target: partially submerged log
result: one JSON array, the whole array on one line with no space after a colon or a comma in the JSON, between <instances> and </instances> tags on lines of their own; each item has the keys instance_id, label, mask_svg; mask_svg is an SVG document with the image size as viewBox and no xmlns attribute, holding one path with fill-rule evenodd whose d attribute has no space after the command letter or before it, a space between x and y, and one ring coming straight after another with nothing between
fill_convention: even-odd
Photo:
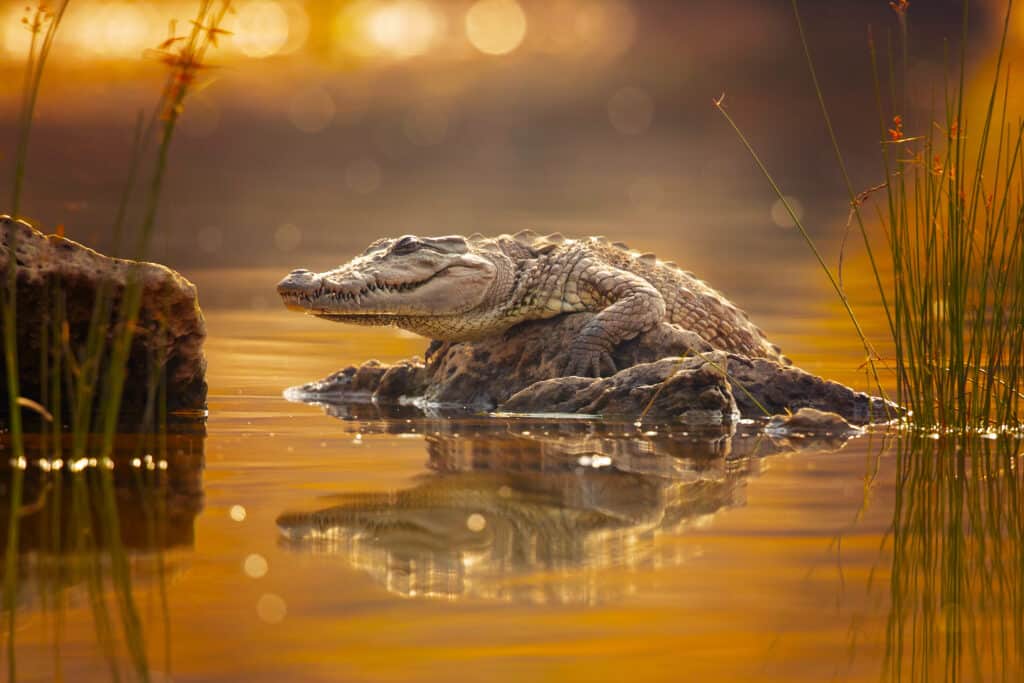
<instances>
[{"instance_id":1,"label":"partially submerged log","mask_svg":"<svg viewBox=\"0 0 1024 683\"><path fill-rule=\"evenodd\" d=\"M98 290L105 285L114 305L115 317L130 277L137 277L142 287L142 303L127 364L122 407L124 413L143 412L152 393L153 377L164 376L168 411L205 409L206 397L204 342L206 334L204 318L198 304L196 287L178 273L162 265L108 257L71 240L55 235L45 235L24 222L0 215L0 272L5 289L10 243L16 232L18 372L22 396L38 401L44 393L44 351L49 351L54 339L53 314L56 297L63 297L67 324L67 350L82 357ZM114 338L115 324L104 325L108 343ZM0 362L0 379L6 383L6 364Z\"/></svg>"}]
</instances>

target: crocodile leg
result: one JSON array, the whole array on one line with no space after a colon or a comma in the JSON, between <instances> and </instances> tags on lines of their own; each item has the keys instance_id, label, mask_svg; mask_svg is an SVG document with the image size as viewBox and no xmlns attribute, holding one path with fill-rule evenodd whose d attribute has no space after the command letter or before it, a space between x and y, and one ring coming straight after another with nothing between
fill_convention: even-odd
<instances>
[{"instance_id":1,"label":"crocodile leg","mask_svg":"<svg viewBox=\"0 0 1024 683\"><path fill-rule=\"evenodd\" d=\"M663 297L648 281L632 273L595 261L586 260L580 264L580 276L573 294L579 298L586 310L599 310L598 314L582 329L571 350L570 360L564 369L564 375L599 376L616 372L611 353L618 344L652 328L665 317L666 305Z\"/></svg>"}]
</instances>

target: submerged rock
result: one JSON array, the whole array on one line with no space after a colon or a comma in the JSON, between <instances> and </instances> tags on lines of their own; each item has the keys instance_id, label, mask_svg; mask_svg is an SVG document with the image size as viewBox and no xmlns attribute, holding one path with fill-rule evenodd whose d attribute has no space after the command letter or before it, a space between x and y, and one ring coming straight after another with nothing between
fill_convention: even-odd
<instances>
[{"instance_id":1,"label":"submerged rock","mask_svg":"<svg viewBox=\"0 0 1024 683\"><path fill-rule=\"evenodd\" d=\"M860 433L861 429L852 425L840 415L833 412L828 412L805 407L792 414L773 416L765 426L765 431L774 436L816 437L847 436Z\"/></svg>"},{"instance_id":2,"label":"submerged rock","mask_svg":"<svg viewBox=\"0 0 1024 683\"><path fill-rule=\"evenodd\" d=\"M573 413L680 420L702 424L728 422L740 416L754 418L808 407L836 413L853 423L883 421L895 409L892 404L788 365L709 349L703 339L666 322L618 346L613 355L618 372L607 378L561 377L560 372L580 329L593 317L593 313L578 313L545 320L527 322L509 330L504 336L473 342L431 344L425 364L415 358L390 367L373 360L358 368L351 366L321 381L288 390L289 399L334 403L372 402L388 404L415 401L421 405L452 406L479 411L498 410L525 413Z\"/></svg>"},{"instance_id":3,"label":"submerged rock","mask_svg":"<svg viewBox=\"0 0 1024 683\"><path fill-rule=\"evenodd\" d=\"M176 272L162 265L108 257L71 240L55 235L45 235L24 222L0 215L0 237L5 248L0 249L0 273L7 273L10 238L17 232L17 345L19 357L19 377L22 395L37 400L42 396L43 359L44 344L52 343L51 316L56 293L64 297L69 348L80 355L84 349L98 289L108 287L117 311L130 274L135 268L143 289L142 304L128 361L122 405L125 412L142 411L147 403L155 364L160 362L167 388L167 407L170 411L205 408L207 386L205 380L206 363L203 348L206 332L194 285ZM105 325L108 341L112 340L114 325ZM0 367L0 378L6 374L6 367Z\"/></svg>"}]
</instances>

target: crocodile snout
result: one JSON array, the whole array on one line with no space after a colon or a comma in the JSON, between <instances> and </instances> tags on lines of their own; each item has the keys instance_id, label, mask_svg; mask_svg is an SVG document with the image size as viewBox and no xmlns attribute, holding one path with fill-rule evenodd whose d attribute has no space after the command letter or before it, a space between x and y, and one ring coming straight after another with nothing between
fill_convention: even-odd
<instances>
[{"instance_id":1,"label":"crocodile snout","mask_svg":"<svg viewBox=\"0 0 1024 683\"><path fill-rule=\"evenodd\" d=\"M283 296L303 293L308 292L314 280L314 275L311 271L303 269L296 269L291 272L278 283L277 288L278 293Z\"/></svg>"},{"instance_id":2,"label":"crocodile snout","mask_svg":"<svg viewBox=\"0 0 1024 683\"><path fill-rule=\"evenodd\" d=\"M301 300L310 298L316 287L317 276L309 270L297 269L290 273L277 284L277 292L288 306L301 306Z\"/></svg>"}]
</instances>

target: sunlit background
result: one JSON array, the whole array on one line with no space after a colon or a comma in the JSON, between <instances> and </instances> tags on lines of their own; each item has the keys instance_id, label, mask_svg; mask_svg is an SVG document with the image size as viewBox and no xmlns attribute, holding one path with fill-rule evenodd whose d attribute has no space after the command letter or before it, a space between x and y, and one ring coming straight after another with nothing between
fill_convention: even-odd
<instances>
[{"instance_id":1,"label":"sunlit background","mask_svg":"<svg viewBox=\"0 0 1024 683\"><path fill-rule=\"evenodd\" d=\"M807 256L782 207L711 103L721 93L817 237L837 245L847 205L811 90L788 1L738 0L716 2L596 0L361 0L355 1L239 0L187 112L174 152L154 256L201 282L206 305L272 305L274 269L332 267L378 236L403 233L504 232L527 228L571 234L605 234L686 264L740 300L748 289L770 297L792 283L771 275L783 263L804 263ZM126 168L133 123L139 109L153 105L164 67L146 51L186 25L196 3L75 1L68 12L45 79L29 165L25 212L48 230L63 224L69 235L103 249ZM879 182L876 156L878 131L867 46L868 25L883 45L898 25L887 2L805 2L803 13L842 142L849 152L858 188ZM919 105L926 105L942 75L942 37L959 35L960 0L914 4L910 19L915 58L909 70ZM12 159L20 72L30 35L21 24L25 4L8 1L0 12L0 161ZM971 64L983 63L992 50L999 2L987 2L972 14ZM240 291L212 273L236 267L269 273ZM7 187L9 163L0 163L0 187ZM1017 49L1024 43L1024 23L1014 31ZM736 252L756 254L737 268Z\"/></svg>"},{"instance_id":2,"label":"sunlit background","mask_svg":"<svg viewBox=\"0 0 1024 683\"><path fill-rule=\"evenodd\" d=\"M950 643L966 635L891 608L890 574L916 577L917 565L893 562L894 505L908 481L876 437L857 440L838 453L805 452L744 459L725 441L718 461L734 485L711 507L696 504L686 532L644 537L611 563L598 551L564 573L542 569L496 577L521 590L562 584L605 603L591 606L488 603L484 599L415 601L378 553L300 553L282 543L274 519L285 510L322 508L336 495L390 500L432 478L422 423L337 420L281 399L281 390L373 356L387 363L423 352L424 340L390 330L334 325L282 311L273 285L291 267L335 267L381 235L537 231L606 235L693 269L749 312L801 367L864 389L863 349L784 209L712 103L719 97L756 146L832 264L838 257L849 206L812 90L788 0L238 0L175 138L153 257L197 281L208 325L210 416L187 473L201 494L185 508L186 547L171 552L163 608L154 588L143 603L154 680L294 680L300 670L308 680L675 680L682 667L693 680L874 680L896 616ZM136 113L154 105L166 71L150 50L187 27L197 3L72 0L44 79L29 161L24 213L39 225L105 250L125 177ZM882 181L867 29L871 25L883 64L899 26L887 0L803 0L802 12L829 106L857 189ZM25 676L43 676L55 653L68 661L65 680L101 680L107 673L84 591L69 588L67 616L48 617L43 592L28 583L16 633ZM965 614L1020 629L1018 583L993 568L1018 557L1020 535L997 525L962 565L975 592L950 602L930 593L922 603L953 619ZM931 125L927 107L941 95L945 39L960 36L961 0L913 0L910 9L910 110L903 113L909 135ZM587 453L586 469L560 479L528 471L531 460L508 458L507 470L534 499L555 480L590 512L608 513L603 495L658 493L668 478L660 465L622 484L588 485L589 475L652 462L649 442L598 462L591 435L557 444ZM0 213L5 212L28 33L22 25L26 3L0 0ZM991 69L1003 1L972 1L968 53L970 84ZM943 522L944 479L912 509L953 541L916 544L928 588L946 576L930 559L957 538ZM975 662L999 655L1019 665L1018 641L989 637L980 629ZM468 500L493 458L444 476ZM1024 11L1018 11L1009 51L1019 65L1024 54ZM465 439L481 453L503 455L516 435L511 426L500 444ZM909 663L942 666L927 647L914 647ZM1017 499L995 479L985 484L996 504ZM864 259L853 242L847 255L848 285ZM488 568L479 554L464 554L473 581ZM861 318L870 334L885 325L877 311ZM677 452L665 452L666 469L686 464ZM156 582L143 574L136 585L141 594ZM1014 589L985 582L994 573ZM903 529L925 529L913 515ZM469 514L468 532L482 531Z\"/></svg>"}]
</instances>

